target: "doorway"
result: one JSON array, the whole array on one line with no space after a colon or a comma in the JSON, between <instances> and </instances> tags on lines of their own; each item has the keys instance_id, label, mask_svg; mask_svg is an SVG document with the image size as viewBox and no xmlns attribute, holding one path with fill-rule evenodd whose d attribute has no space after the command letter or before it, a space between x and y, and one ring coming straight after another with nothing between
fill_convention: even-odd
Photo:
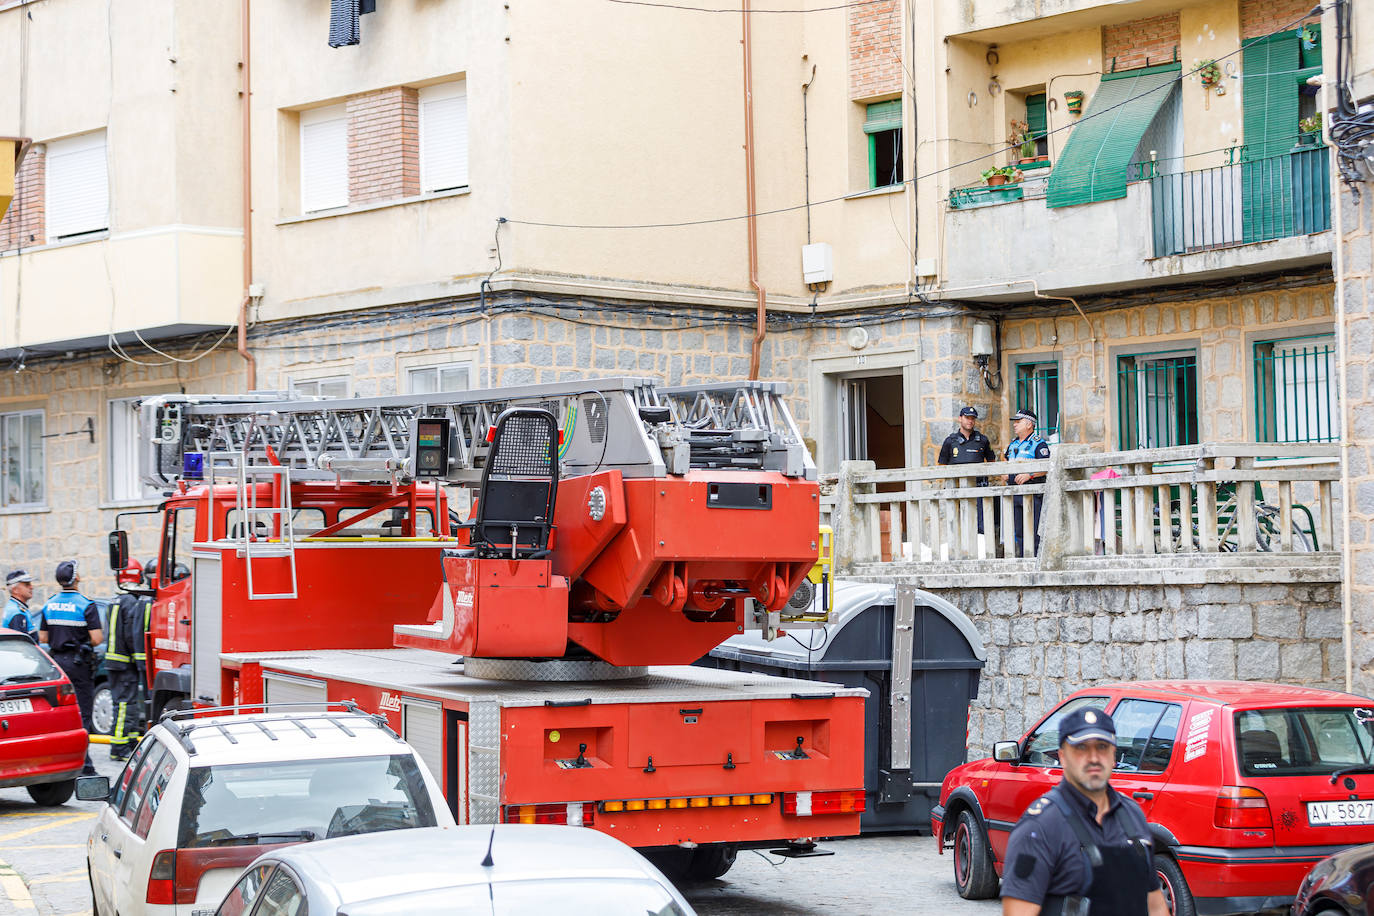
<instances>
[{"instance_id":1,"label":"doorway","mask_svg":"<svg viewBox=\"0 0 1374 916\"><path fill-rule=\"evenodd\" d=\"M905 406L903 377L901 373L844 379L842 383L840 413L842 460L871 460L879 470L906 467Z\"/></svg>"}]
</instances>

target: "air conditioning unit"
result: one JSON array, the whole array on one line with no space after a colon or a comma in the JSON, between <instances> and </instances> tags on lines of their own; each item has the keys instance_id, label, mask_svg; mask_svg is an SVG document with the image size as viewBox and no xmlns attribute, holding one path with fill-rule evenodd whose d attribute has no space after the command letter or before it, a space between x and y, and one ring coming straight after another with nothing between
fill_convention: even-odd
<instances>
[{"instance_id":1,"label":"air conditioning unit","mask_svg":"<svg viewBox=\"0 0 1374 916\"><path fill-rule=\"evenodd\" d=\"M808 285L827 283L833 281L833 249L829 243L815 243L802 246L802 265L804 282Z\"/></svg>"}]
</instances>

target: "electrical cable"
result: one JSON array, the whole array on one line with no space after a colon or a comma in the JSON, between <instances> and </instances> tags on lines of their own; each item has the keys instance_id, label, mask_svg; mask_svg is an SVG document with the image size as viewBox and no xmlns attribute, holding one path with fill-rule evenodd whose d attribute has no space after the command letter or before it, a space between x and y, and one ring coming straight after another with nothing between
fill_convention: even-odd
<instances>
[{"instance_id":1,"label":"electrical cable","mask_svg":"<svg viewBox=\"0 0 1374 916\"><path fill-rule=\"evenodd\" d=\"M804 209L808 204L797 204L746 214L679 221L626 224L563 223L520 219L512 217L505 218L509 223L539 228L591 230L632 230L680 228L736 222L751 218L789 213ZM1252 46L1282 32L1287 31L1326 7L1318 6L1313 10L1267 34L1243 41L1237 49L1220 56L1209 64L1181 72L1174 78L1101 110L1086 113L1073 124L1066 124L1046 132L1046 137L1070 130L1086 121L1106 115L1162 90L1171 90L1174 85L1212 65L1240 54ZM1009 145L999 147L987 153L922 174L916 175L900 183L915 185L919 182L962 167L976 164L1015 149ZM840 202L854 196L848 193L811 203L812 207ZM608 0L608 2L638 2L638 0ZM1335 0L1339 3L1349 0Z\"/></svg>"}]
</instances>

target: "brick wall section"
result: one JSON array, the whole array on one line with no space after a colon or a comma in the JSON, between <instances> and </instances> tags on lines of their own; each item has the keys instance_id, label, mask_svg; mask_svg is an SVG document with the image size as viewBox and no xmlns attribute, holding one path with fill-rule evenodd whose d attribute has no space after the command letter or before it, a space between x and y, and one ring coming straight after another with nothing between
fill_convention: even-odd
<instances>
[{"instance_id":1,"label":"brick wall section","mask_svg":"<svg viewBox=\"0 0 1374 916\"><path fill-rule=\"evenodd\" d=\"M1175 50L1180 44L1180 25L1179 16L1177 12L1103 27L1103 55L1104 67L1110 68L1114 57L1117 71L1167 63L1174 59Z\"/></svg>"},{"instance_id":2,"label":"brick wall section","mask_svg":"<svg viewBox=\"0 0 1374 916\"><path fill-rule=\"evenodd\" d=\"M16 194L0 225L0 251L44 244L45 184L45 148L38 146L30 149L23 160L16 178Z\"/></svg>"},{"instance_id":3,"label":"brick wall section","mask_svg":"<svg viewBox=\"0 0 1374 916\"><path fill-rule=\"evenodd\" d=\"M353 203L409 197L419 194L418 102L416 89L394 87L351 97L347 103L348 122L349 202Z\"/></svg>"},{"instance_id":4,"label":"brick wall section","mask_svg":"<svg viewBox=\"0 0 1374 916\"><path fill-rule=\"evenodd\" d=\"M854 5L849 9L849 29L850 97L855 100L872 98L902 91L902 64L901 17L896 0L881 0L877 2Z\"/></svg>"},{"instance_id":5,"label":"brick wall section","mask_svg":"<svg viewBox=\"0 0 1374 916\"><path fill-rule=\"evenodd\" d=\"M1241 37L1247 39L1264 36L1277 31L1283 31L1297 28L1300 20L1308 22L1320 22L1320 15L1303 19L1315 4L1301 0L1241 0L1240 9Z\"/></svg>"}]
</instances>

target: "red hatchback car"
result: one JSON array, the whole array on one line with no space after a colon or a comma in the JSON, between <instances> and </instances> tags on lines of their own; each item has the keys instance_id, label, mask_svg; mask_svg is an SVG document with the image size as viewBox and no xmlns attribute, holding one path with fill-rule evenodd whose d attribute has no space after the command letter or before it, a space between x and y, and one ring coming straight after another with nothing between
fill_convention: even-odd
<instances>
[{"instance_id":1,"label":"red hatchback car","mask_svg":"<svg viewBox=\"0 0 1374 916\"><path fill-rule=\"evenodd\" d=\"M0 788L23 786L39 805L62 805L73 795L76 777L81 774L88 745L72 685L60 668L22 632L0 628Z\"/></svg>"},{"instance_id":2,"label":"red hatchback car","mask_svg":"<svg viewBox=\"0 0 1374 916\"><path fill-rule=\"evenodd\" d=\"M1344 847L1374 841L1374 703L1364 698L1325 690L1251 682L1161 681L1112 684L1076 691L1019 741L997 742L993 757L958 766L946 776L931 821L941 852L952 847L956 886L966 899L995 895L1010 831L1030 803L1060 781L1057 726L1063 714L1086 705L1106 709L1116 722L1118 750L1112 785L1141 804L1156 840L1156 868L1173 914L1249 914L1290 904L1312 864Z\"/></svg>"}]
</instances>

